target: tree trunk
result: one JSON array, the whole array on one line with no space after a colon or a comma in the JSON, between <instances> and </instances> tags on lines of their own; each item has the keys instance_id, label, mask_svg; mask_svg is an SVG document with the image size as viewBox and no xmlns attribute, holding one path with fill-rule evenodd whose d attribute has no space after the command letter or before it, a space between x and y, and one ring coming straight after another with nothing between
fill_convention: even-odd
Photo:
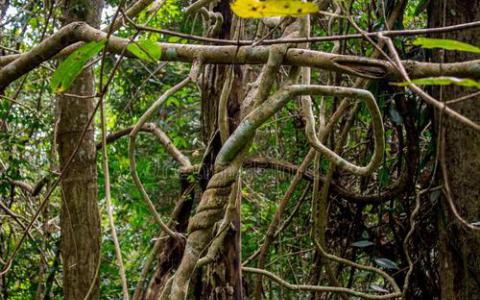
<instances>
[{"instance_id":1,"label":"tree trunk","mask_svg":"<svg viewBox=\"0 0 480 300\"><path fill-rule=\"evenodd\" d=\"M61 251L63 263L63 269L64 299L83 300L91 288L89 299L99 299L99 282L97 274L99 266L100 252L100 220L97 199L97 184L96 151L94 136L94 124L89 124L85 135L61 183L62 200L61 217ZM90 117L94 112L95 98L83 98L62 95L57 98L58 119L56 129L60 166L62 171L70 157L74 152ZM85 21L93 26L98 27L100 22L101 10L103 6L101 0L67 0L63 9L63 25L76 21ZM73 95L88 96L95 94L95 88L93 70L90 68L77 77L68 93Z\"/></svg>"},{"instance_id":2,"label":"tree trunk","mask_svg":"<svg viewBox=\"0 0 480 300\"><path fill-rule=\"evenodd\" d=\"M445 198L440 215L439 227L440 233L439 266L440 282L442 299L448 300L463 299L479 299L480 291L480 233L467 229L461 225L453 214ZM452 199L456 206L460 215L469 222L478 222L480 214L480 133L444 116L442 124L444 135L444 157ZM429 26L434 27L457 24L474 21L480 19L480 0L449 0L447 1L431 1L429 15ZM480 108L477 97L450 106L455 110L478 123L480 119ZM480 43L480 29L447 33L435 37L453 39L477 45ZM457 62L478 58L478 56L464 52L447 51L443 54L439 51L435 51L433 56L436 61ZM442 95L443 100L449 100L474 91L456 87L443 88Z\"/></svg>"}]
</instances>

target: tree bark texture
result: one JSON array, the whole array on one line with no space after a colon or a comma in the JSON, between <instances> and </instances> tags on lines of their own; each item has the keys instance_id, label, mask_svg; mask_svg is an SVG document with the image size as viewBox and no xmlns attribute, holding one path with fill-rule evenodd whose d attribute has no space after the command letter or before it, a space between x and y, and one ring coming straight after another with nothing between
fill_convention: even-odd
<instances>
[{"instance_id":1,"label":"tree bark texture","mask_svg":"<svg viewBox=\"0 0 480 300\"><path fill-rule=\"evenodd\" d=\"M101 233L97 191L96 147L94 137L94 124L87 125L89 120L95 109L95 98L83 98L61 95L57 99L57 119L56 129L60 166L62 171L81 140L78 151L71 162L61 183L61 196L62 200L61 217L61 251L63 263L63 279L64 299L82 300L91 289L89 299L99 299L99 281L97 271L100 259L100 235ZM63 12L63 25L77 21L85 21L92 26L99 27L101 10L103 6L102 0L69 0L64 3ZM67 93L82 96L90 96L95 94L95 87L93 69L88 69L79 75ZM82 133L87 126L87 132L81 141Z\"/></svg>"},{"instance_id":2,"label":"tree bark texture","mask_svg":"<svg viewBox=\"0 0 480 300\"><path fill-rule=\"evenodd\" d=\"M463 299L480 299L480 234L476 231L468 230L458 222L449 207L447 200L443 199L439 223L440 227L439 256L439 268L441 292L442 299L448 300ZM453 120L443 117L442 124L445 133L444 150L444 156L451 192L452 199L460 215L469 222L478 222L480 214L480 132L471 129ZM447 1L430 1L429 27L462 23L480 19L480 0L449 0ZM451 105L455 110L476 122L480 122L480 108L477 97ZM476 45L480 44L480 29L447 33L434 37L453 39ZM465 61L478 56L466 52L448 51L443 52L435 51L433 57L435 61L454 62ZM449 100L471 93L463 88L453 87L448 87L436 96L442 96L443 100Z\"/></svg>"}]
</instances>

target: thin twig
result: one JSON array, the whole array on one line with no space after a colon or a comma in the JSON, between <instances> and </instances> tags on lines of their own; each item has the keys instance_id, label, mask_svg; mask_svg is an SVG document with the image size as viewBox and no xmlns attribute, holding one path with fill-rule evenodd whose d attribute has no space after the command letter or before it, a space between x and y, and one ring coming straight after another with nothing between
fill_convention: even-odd
<instances>
[{"instance_id":1,"label":"thin twig","mask_svg":"<svg viewBox=\"0 0 480 300\"><path fill-rule=\"evenodd\" d=\"M431 96L424 91L419 87L413 83L412 83L407 71L406 71L391 39L380 35L379 37L385 40L395 63L394 65L405 81L408 82L408 87L414 92L418 95L427 103L433 106L441 111L453 119L461 123L478 131L480 131L480 125L477 123L457 112L448 107L445 102L441 102Z\"/></svg>"},{"instance_id":2,"label":"thin twig","mask_svg":"<svg viewBox=\"0 0 480 300\"><path fill-rule=\"evenodd\" d=\"M457 31L480 27L480 21L466 23L450 26L434 28L407 30L391 30L375 32L364 32L366 33L326 36L302 38L293 38L267 39L262 41L262 45L284 44L289 43L293 44L302 43L315 43L333 41L337 41L353 39L361 39L366 37L376 37L380 34L390 37L427 35L428 34ZM161 33L167 35L180 37L184 39L224 45L253 45L257 42L254 40L239 40L237 41L205 37L182 33L174 31L135 24L131 19L127 19L128 22L137 29L141 31Z\"/></svg>"},{"instance_id":3,"label":"thin twig","mask_svg":"<svg viewBox=\"0 0 480 300\"><path fill-rule=\"evenodd\" d=\"M364 294L366 293L356 291L352 289L341 287L320 286L310 285L297 285L289 283L273 273L262 269L247 267L242 267L242 271L256 274L263 275L269 278L277 283L282 286L292 290L309 291L323 292L344 293L357 297L360 297L366 299L392 299L400 297L402 293L395 293L384 295L378 295Z\"/></svg>"}]
</instances>

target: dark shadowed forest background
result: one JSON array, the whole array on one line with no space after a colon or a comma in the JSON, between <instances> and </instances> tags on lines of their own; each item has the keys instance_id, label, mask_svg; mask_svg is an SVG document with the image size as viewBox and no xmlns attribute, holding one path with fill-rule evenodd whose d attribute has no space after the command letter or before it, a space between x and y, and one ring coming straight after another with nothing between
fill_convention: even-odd
<instances>
[{"instance_id":1,"label":"dark shadowed forest background","mask_svg":"<svg viewBox=\"0 0 480 300\"><path fill-rule=\"evenodd\" d=\"M0 0L0 299L174 299L413 299L480 300L480 80L480 0L320 0L311 5L293 0L207 0ZM235 6L246 15L232 13Z\"/></svg>"}]
</instances>

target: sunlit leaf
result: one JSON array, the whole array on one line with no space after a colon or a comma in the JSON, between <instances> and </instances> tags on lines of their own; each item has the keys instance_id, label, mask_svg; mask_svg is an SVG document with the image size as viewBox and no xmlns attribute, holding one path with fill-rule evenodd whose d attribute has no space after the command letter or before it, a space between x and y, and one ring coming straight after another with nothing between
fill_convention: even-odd
<instances>
[{"instance_id":1,"label":"sunlit leaf","mask_svg":"<svg viewBox=\"0 0 480 300\"><path fill-rule=\"evenodd\" d=\"M453 50L466 52L470 52L480 54L480 48L473 45L455 40L447 39L420 38L418 38L413 41L413 45L422 46L420 47L431 49L438 48L448 50Z\"/></svg>"},{"instance_id":2,"label":"sunlit leaf","mask_svg":"<svg viewBox=\"0 0 480 300\"><path fill-rule=\"evenodd\" d=\"M401 86L408 86L409 84L424 85L443 85L441 86L448 85L454 85L466 87L470 87L480 89L480 82L467 78L445 77L429 77L425 78L421 78L412 80L409 82L392 83L392 85Z\"/></svg>"},{"instance_id":3,"label":"sunlit leaf","mask_svg":"<svg viewBox=\"0 0 480 300\"><path fill-rule=\"evenodd\" d=\"M244 18L261 18L272 17L293 16L297 17L304 16L308 14L318 12L319 8L316 4L309 2L303 2L299 0L262 0L264 1L256 0L235 0L231 5L232 11L238 16Z\"/></svg>"},{"instance_id":4,"label":"sunlit leaf","mask_svg":"<svg viewBox=\"0 0 480 300\"><path fill-rule=\"evenodd\" d=\"M169 37L167 41L170 43L176 43L180 42L181 38L176 36L173 36Z\"/></svg>"},{"instance_id":5,"label":"sunlit leaf","mask_svg":"<svg viewBox=\"0 0 480 300\"><path fill-rule=\"evenodd\" d=\"M154 62L160 59L162 52L162 48L155 42L151 40L147 39L143 39L128 45L127 48L132 54L141 59L148 62Z\"/></svg>"},{"instance_id":6,"label":"sunlit leaf","mask_svg":"<svg viewBox=\"0 0 480 300\"><path fill-rule=\"evenodd\" d=\"M375 261L379 266L384 268L389 269L398 270L399 268L397 264L391 260L387 258L376 258Z\"/></svg>"},{"instance_id":7,"label":"sunlit leaf","mask_svg":"<svg viewBox=\"0 0 480 300\"><path fill-rule=\"evenodd\" d=\"M75 79L81 72L83 68L87 62L101 51L105 45L105 41L100 41L98 42L94 41L84 45L75 51L70 55L62 62L60 64L53 74L50 84L51 87L55 92L60 93L66 91L71 85Z\"/></svg>"}]
</instances>

